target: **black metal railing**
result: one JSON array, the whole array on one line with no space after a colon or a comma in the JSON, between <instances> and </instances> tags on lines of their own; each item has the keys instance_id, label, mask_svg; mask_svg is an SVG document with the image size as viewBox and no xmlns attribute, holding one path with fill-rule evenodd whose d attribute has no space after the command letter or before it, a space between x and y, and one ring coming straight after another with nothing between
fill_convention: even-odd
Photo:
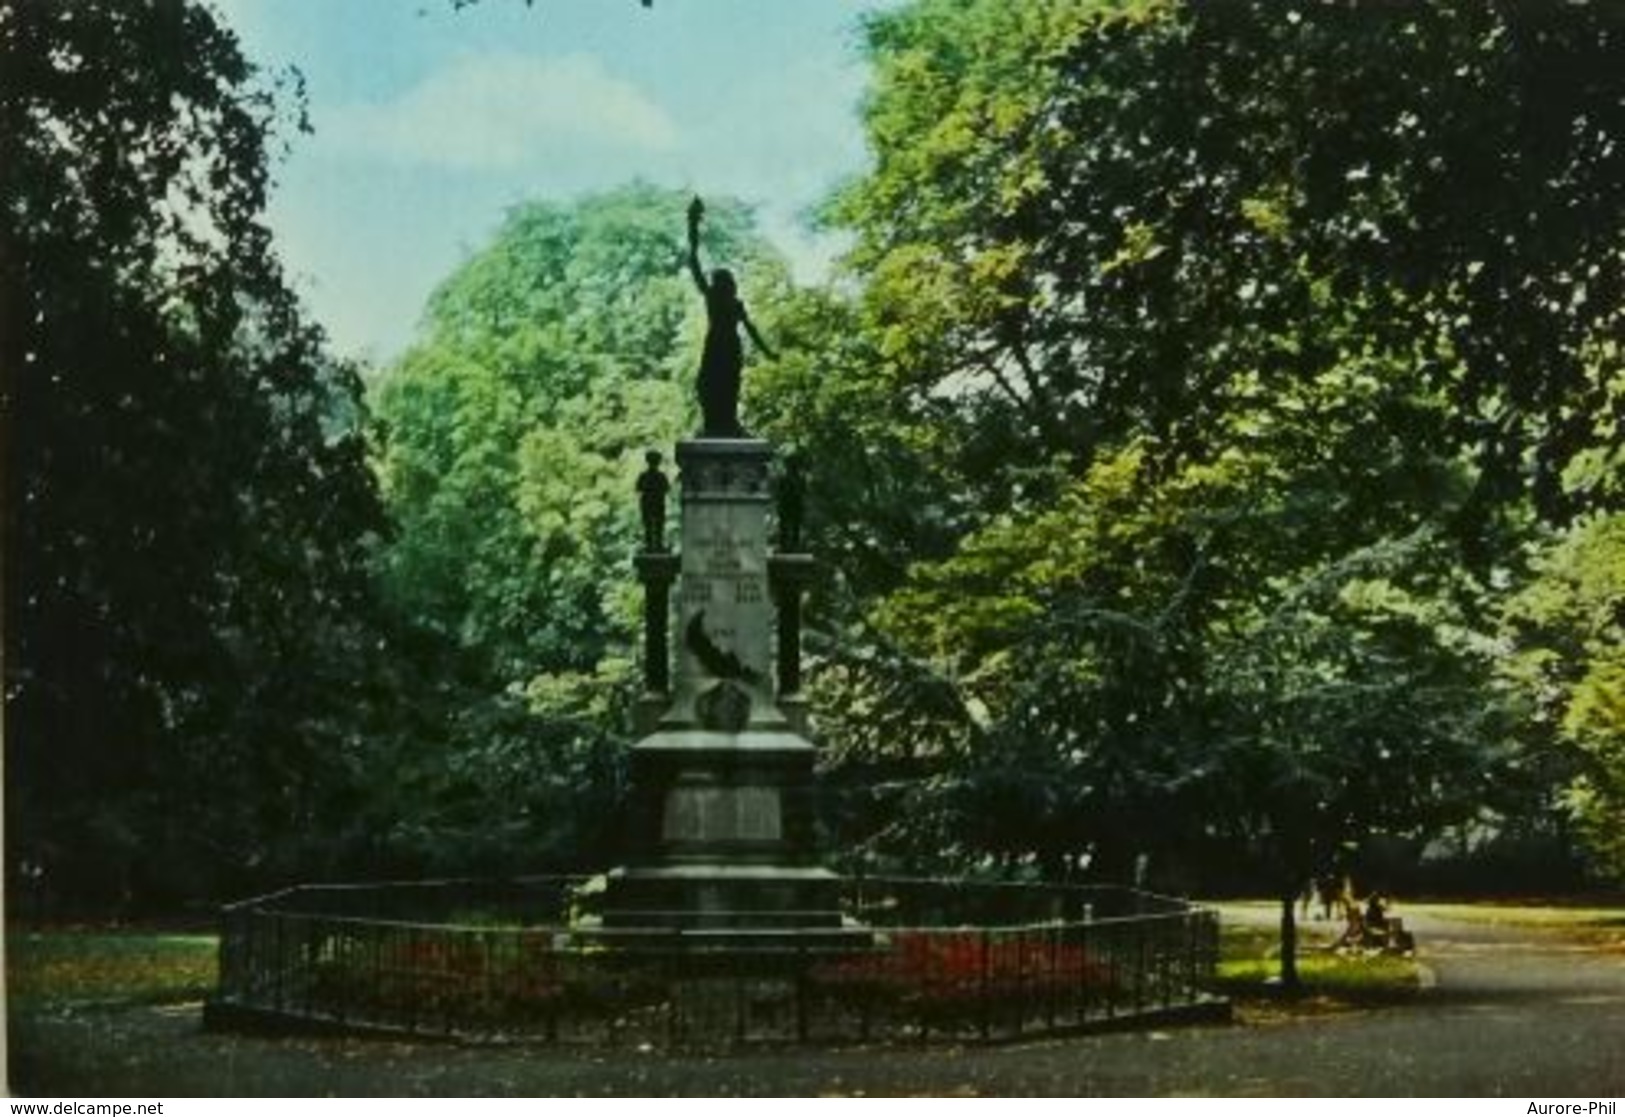
<instances>
[{"instance_id":1,"label":"black metal railing","mask_svg":"<svg viewBox=\"0 0 1625 1117\"><path fill-rule=\"evenodd\" d=\"M208 1007L211 1020L381 1029L427 1035L670 1045L769 1042L835 1043L895 1039L998 1040L1216 1006L1208 991L1218 962L1216 913L1175 899L1127 889L890 878L849 880L845 902L852 924L833 939L826 928L751 933L733 945L677 929L611 939L594 931L585 878L549 878L298 887L228 906L222 913L219 989Z\"/></svg>"}]
</instances>

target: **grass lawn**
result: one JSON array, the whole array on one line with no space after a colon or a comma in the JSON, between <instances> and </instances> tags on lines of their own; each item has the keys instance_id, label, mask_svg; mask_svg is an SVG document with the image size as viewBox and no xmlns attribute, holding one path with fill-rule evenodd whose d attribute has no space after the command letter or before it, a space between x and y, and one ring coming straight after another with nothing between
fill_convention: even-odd
<instances>
[{"instance_id":1,"label":"grass lawn","mask_svg":"<svg viewBox=\"0 0 1625 1117\"><path fill-rule=\"evenodd\" d=\"M1625 906L1579 906L1579 905L1484 902L1432 903L1417 905L1436 917L1463 922L1516 927L1559 933L1566 938L1592 946L1625 950Z\"/></svg>"},{"instance_id":2,"label":"grass lawn","mask_svg":"<svg viewBox=\"0 0 1625 1117\"><path fill-rule=\"evenodd\" d=\"M1334 953L1319 950L1298 955L1299 979L1308 992L1362 999L1384 994L1414 991L1420 987L1420 969L1413 958L1377 953ZM1221 959L1218 976L1221 987L1231 994L1267 991L1279 977L1279 958L1250 956Z\"/></svg>"},{"instance_id":3,"label":"grass lawn","mask_svg":"<svg viewBox=\"0 0 1625 1117\"><path fill-rule=\"evenodd\" d=\"M6 989L13 1011L69 1004L157 1003L202 999L215 985L217 940L214 935L126 931L57 929L8 933L6 939Z\"/></svg>"},{"instance_id":4,"label":"grass lawn","mask_svg":"<svg viewBox=\"0 0 1625 1117\"><path fill-rule=\"evenodd\" d=\"M1243 905L1221 905L1221 935L1218 985L1225 994L1244 1003L1251 1000L1278 1000L1286 996L1315 1001L1319 1009L1409 996L1421 988L1421 969L1414 958L1371 951L1334 951L1329 948L1343 927L1333 922L1299 922L1297 964L1301 988L1291 992L1280 987L1279 927L1258 920L1256 904L1240 919ZM1273 915L1275 905L1263 906ZM1225 909L1233 909L1227 919Z\"/></svg>"}]
</instances>

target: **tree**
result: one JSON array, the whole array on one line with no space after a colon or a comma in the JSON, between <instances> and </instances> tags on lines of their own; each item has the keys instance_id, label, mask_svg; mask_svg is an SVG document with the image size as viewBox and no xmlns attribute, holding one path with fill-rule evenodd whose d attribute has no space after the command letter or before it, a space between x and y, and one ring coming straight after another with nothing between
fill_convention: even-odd
<instances>
[{"instance_id":1,"label":"tree","mask_svg":"<svg viewBox=\"0 0 1625 1117\"><path fill-rule=\"evenodd\" d=\"M364 453L359 379L324 356L322 335L299 315L261 220L269 178L268 145L281 127L298 122L296 105L254 71L207 7L188 2L51 4L0 2L0 162L5 202L0 228L0 368L4 368L7 823L11 858L42 867L56 890L87 897L208 890L211 871L276 862L325 811L353 753L358 676L346 666L371 642L362 625L367 541L382 525Z\"/></svg>"},{"instance_id":2,"label":"tree","mask_svg":"<svg viewBox=\"0 0 1625 1117\"><path fill-rule=\"evenodd\" d=\"M776 337L781 340L779 359L754 371L750 381L753 427L782 450L798 452L808 463L808 519L815 526L821 568L840 578L841 585L819 585L813 608L829 624L852 616L853 601L897 588L911 564L925 557L946 557L966 528L968 502L951 488L940 460L936 410L915 399L893 399L878 347L863 325L852 293L832 285L822 289L797 289L776 296L771 306Z\"/></svg>"},{"instance_id":3,"label":"tree","mask_svg":"<svg viewBox=\"0 0 1625 1117\"><path fill-rule=\"evenodd\" d=\"M877 77L866 115L877 167L839 200L835 214L859 234L855 263L871 277L868 315L889 357L898 394L954 398L962 473L996 508L1013 472L1063 457L1084 466L1098 449L1134 432L1157 438L1160 457L1200 451L1215 387L1240 374L1264 376L1264 386L1316 373L1327 357L1312 314L1321 290L1361 315L1363 344L1427 368L1432 385L1455 399L1449 434L1478 457L1477 498L1462 507L1463 535L1491 532L1496 511L1532 492L1547 515L1567 515L1589 498L1560 483L1568 463L1619 438L1620 402L1592 374L1597 347L1618 344L1624 268L1616 249L1625 207L1618 13L1608 6L1480 4L1314 6L1286 13L1265 2L1054 4L1032 0L1019 4L922 2L871 17L867 38Z\"/></svg>"},{"instance_id":4,"label":"tree","mask_svg":"<svg viewBox=\"0 0 1625 1117\"><path fill-rule=\"evenodd\" d=\"M929 556L872 614L909 664L934 667L935 684L896 689L963 712L972 724L939 735L964 754L929 777L934 787L990 788L1014 805L1015 831L978 838L1037 854L1122 839L1114 805L1157 830L1127 840L1154 845L1190 805L1209 829L1268 849L1283 894L1370 828L1419 834L1474 805L1505 766L1514 705L1488 669L1495 593L1518 579L1534 524L1617 503L1625 403L1618 391L1623 148L1617 16L1591 5L1320 6L1290 13L1267 3L918 3L874 15L865 27L877 78L865 112L876 169L843 191L830 212L858 236L850 264L867 280L861 317L876 354L871 401L919 419L915 442L959 495L954 557Z\"/></svg>"},{"instance_id":5,"label":"tree","mask_svg":"<svg viewBox=\"0 0 1625 1117\"><path fill-rule=\"evenodd\" d=\"M1283 977L1295 982L1293 902L1310 879L1347 865L1352 851L1378 833L1424 839L1491 802L1516 755L1506 703L1493 680L1494 644L1484 630L1483 596L1439 522L1469 492L1464 465L1382 452L1396 401L1418 387L1352 363L1334 367L1292 396L1232 402L1212 436L1213 456L1162 476L1146 471L1151 451L1139 443L1098 461L1056 501L1012 514L969 537L952 560L918 567L910 583L879 606L880 624L907 649L934 662L976 717L974 745L954 768L961 810L951 831L971 849L1036 860L1054 873L1082 859L1108 879L1125 879L1138 854L1190 865L1195 851L1219 843L1261 855L1267 884L1283 901Z\"/></svg>"},{"instance_id":6,"label":"tree","mask_svg":"<svg viewBox=\"0 0 1625 1117\"><path fill-rule=\"evenodd\" d=\"M1517 653L1506 662L1506 671L1534 706L1538 726L1566 758L1569 777L1561 791L1567 809L1575 815L1598 866L1609 876L1625 876L1625 517L1616 514L1586 519L1550 542L1538 554L1535 578L1507 603L1507 633Z\"/></svg>"},{"instance_id":7,"label":"tree","mask_svg":"<svg viewBox=\"0 0 1625 1117\"><path fill-rule=\"evenodd\" d=\"M1437 584L1452 577L1452 556L1424 533L1353 552L1290 586L1264 616L1212 649L1212 697L1221 714L1214 756L1219 826L1263 850L1281 910L1281 978L1288 987L1297 984L1295 904L1310 882L1348 870L1364 843L1381 834L1422 842L1494 805L1507 777L1520 763L1507 705L1493 684L1493 645L1467 623L1458 604Z\"/></svg>"}]
</instances>

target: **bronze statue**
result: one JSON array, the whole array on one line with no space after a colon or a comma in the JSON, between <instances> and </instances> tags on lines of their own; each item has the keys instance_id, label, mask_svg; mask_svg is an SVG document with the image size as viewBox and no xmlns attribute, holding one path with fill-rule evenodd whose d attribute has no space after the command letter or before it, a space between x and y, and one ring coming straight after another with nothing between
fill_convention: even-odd
<instances>
[{"instance_id":1,"label":"bronze statue","mask_svg":"<svg viewBox=\"0 0 1625 1117\"><path fill-rule=\"evenodd\" d=\"M660 468L662 457L659 451L651 450L646 453L647 469L638 477L637 484L644 537L644 549L648 552L662 552L666 550L664 525L666 500L670 487L670 482Z\"/></svg>"},{"instance_id":2,"label":"bronze statue","mask_svg":"<svg viewBox=\"0 0 1625 1117\"><path fill-rule=\"evenodd\" d=\"M696 196L688 208L689 271L706 302L708 323L697 387L703 415L702 438L742 438L748 436L737 418L744 350L737 330L742 325L760 351L770 359L776 358L749 318L745 306L738 297L735 276L726 268L714 269L708 281L700 265L698 252L699 228L704 215L703 202Z\"/></svg>"}]
</instances>

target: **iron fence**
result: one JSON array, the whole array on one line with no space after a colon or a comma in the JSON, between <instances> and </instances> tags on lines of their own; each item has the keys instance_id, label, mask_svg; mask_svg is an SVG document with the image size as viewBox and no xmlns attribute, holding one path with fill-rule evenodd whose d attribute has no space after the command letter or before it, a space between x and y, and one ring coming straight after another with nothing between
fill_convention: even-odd
<instances>
[{"instance_id":1,"label":"iron fence","mask_svg":"<svg viewBox=\"0 0 1625 1117\"><path fill-rule=\"evenodd\" d=\"M1223 1004L1207 993L1218 961L1216 913L1172 898L1132 890L889 878L848 881L846 932L754 932L732 945L672 929L612 940L593 931L583 878L553 877L494 882L454 881L358 886L305 886L234 904L222 911L219 987L207 1010L212 1023L298 1025L468 1038L706 1046L771 1042L832 1044L902 1039L999 1040L1214 1010Z\"/></svg>"}]
</instances>

